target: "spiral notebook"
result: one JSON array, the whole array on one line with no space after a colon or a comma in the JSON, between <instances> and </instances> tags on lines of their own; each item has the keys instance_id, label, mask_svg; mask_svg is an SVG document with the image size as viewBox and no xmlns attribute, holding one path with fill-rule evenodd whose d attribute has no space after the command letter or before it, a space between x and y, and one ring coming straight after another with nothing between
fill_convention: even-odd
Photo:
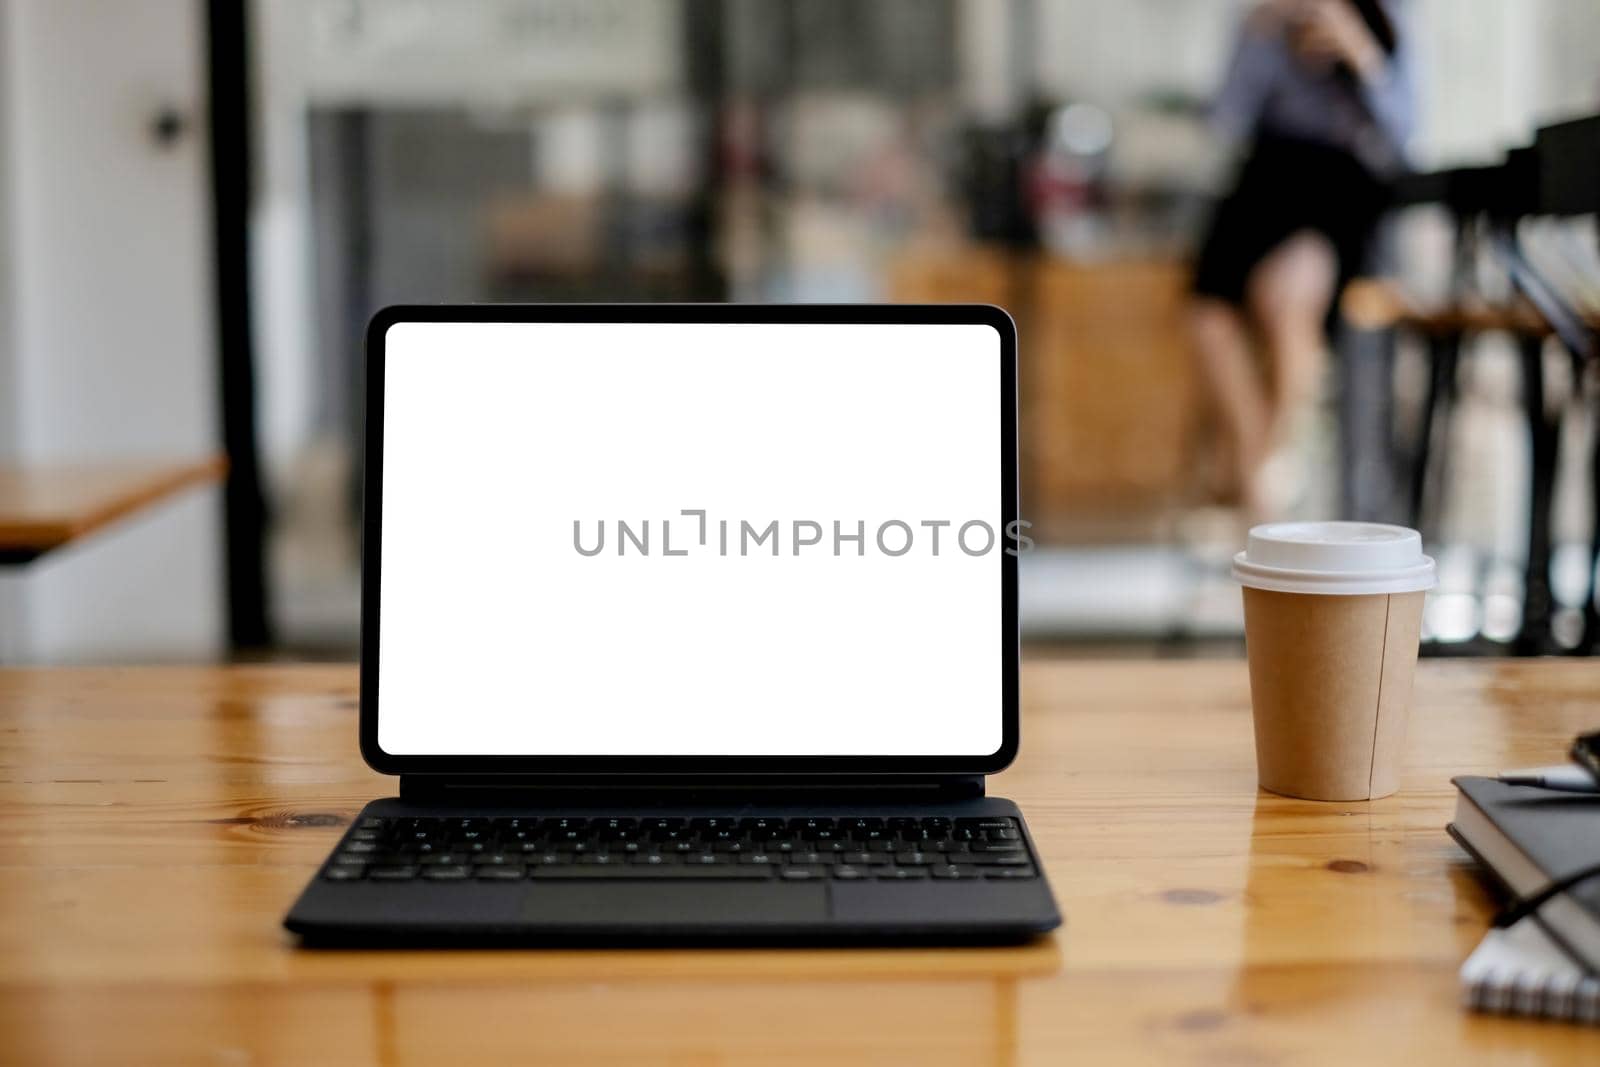
<instances>
[{"instance_id":1,"label":"spiral notebook","mask_svg":"<svg viewBox=\"0 0 1600 1067\"><path fill-rule=\"evenodd\" d=\"M1508 928L1491 929L1460 969L1463 1004L1478 1011L1564 1019L1600 1026L1600 877L1578 882ZM1514 899L1526 898L1591 866L1600 855L1600 795L1565 793L1464 776L1453 781L1461 792L1450 833Z\"/></svg>"},{"instance_id":2,"label":"spiral notebook","mask_svg":"<svg viewBox=\"0 0 1600 1067\"><path fill-rule=\"evenodd\" d=\"M1587 974L1551 938L1537 918L1530 916L1505 929L1491 929L1461 968L1459 977L1463 1005L1472 1010L1490 1013L1560 1019L1600 1026L1600 978Z\"/></svg>"}]
</instances>

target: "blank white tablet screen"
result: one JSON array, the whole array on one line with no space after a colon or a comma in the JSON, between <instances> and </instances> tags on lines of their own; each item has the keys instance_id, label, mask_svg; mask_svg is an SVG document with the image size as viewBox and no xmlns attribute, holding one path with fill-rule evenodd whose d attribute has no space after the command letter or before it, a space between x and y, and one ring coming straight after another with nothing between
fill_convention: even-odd
<instances>
[{"instance_id":1,"label":"blank white tablet screen","mask_svg":"<svg viewBox=\"0 0 1600 1067\"><path fill-rule=\"evenodd\" d=\"M1000 335L978 324L495 323L401 322L388 327L385 342L378 679L378 746L389 755L987 756L1002 745L1002 557L1004 550Z\"/></svg>"}]
</instances>

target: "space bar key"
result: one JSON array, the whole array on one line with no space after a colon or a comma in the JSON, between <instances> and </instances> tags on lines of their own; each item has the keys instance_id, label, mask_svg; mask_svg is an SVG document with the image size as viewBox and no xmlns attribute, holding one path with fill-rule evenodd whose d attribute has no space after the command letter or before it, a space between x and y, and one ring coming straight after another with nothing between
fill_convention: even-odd
<instances>
[{"instance_id":1,"label":"space bar key","mask_svg":"<svg viewBox=\"0 0 1600 1067\"><path fill-rule=\"evenodd\" d=\"M539 866L531 869L530 874L534 880L636 880L642 881L675 880L769 880L774 868L764 865L648 866L618 864L614 865L563 865Z\"/></svg>"}]
</instances>

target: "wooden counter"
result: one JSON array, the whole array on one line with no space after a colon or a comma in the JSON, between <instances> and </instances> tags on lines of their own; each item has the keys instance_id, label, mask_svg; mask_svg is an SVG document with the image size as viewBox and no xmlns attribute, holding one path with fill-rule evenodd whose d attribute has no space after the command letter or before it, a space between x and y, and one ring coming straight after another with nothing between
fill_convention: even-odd
<instances>
[{"instance_id":1,"label":"wooden counter","mask_svg":"<svg viewBox=\"0 0 1600 1067\"><path fill-rule=\"evenodd\" d=\"M0 671L0 1061L24 1063L496 1063L1403 1064L1600 1062L1600 1030L1470 1016L1457 1008L1456 968L1483 933L1492 904L1443 827L1453 807L1452 774L1558 760L1575 732L1600 725L1600 662L1428 662L1422 665L1402 795L1375 803L1312 804L1256 792L1244 667L1236 662L1031 663L1025 668L1023 757L991 787L1026 810L1068 923L1056 936L1023 948L962 950L319 952L297 950L278 922L352 813L394 784L364 768L356 754L355 670L341 667Z\"/></svg>"}]
</instances>

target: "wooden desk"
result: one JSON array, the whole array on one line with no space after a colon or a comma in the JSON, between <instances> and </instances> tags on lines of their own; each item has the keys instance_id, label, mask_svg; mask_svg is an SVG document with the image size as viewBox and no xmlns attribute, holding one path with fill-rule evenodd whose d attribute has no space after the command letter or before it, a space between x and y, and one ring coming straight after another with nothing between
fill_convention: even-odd
<instances>
[{"instance_id":1,"label":"wooden desk","mask_svg":"<svg viewBox=\"0 0 1600 1067\"><path fill-rule=\"evenodd\" d=\"M1382 802L1320 805L1256 793L1242 663L1029 664L1022 759L993 785L1027 811L1068 923L1055 937L1017 950L310 952L294 948L277 923L351 814L393 785L364 769L355 753L355 671L340 667L0 672L0 1059L26 1063L601 1063L1304 1064L1600 1062L1600 1030L1468 1016L1456 1008L1455 969L1482 934L1492 905L1443 827L1454 803L1449 775L1556 759L1575 732L1599 722L1600 662L1424 663L1403 794Z\"/></svg>"},{"instance_id":2,"label":"wooden desk","mask_svg":"<svg viewBox=\"0 0 1600 1067\"><path fill-rule=\"evenodd\" d=\"M0 466L0 564L24 563L85 536L184 489L220 479L227 467L224 459L218 457L194 461L130 462L55 465L34 467Z\"/></svg>"}]
</instances>

